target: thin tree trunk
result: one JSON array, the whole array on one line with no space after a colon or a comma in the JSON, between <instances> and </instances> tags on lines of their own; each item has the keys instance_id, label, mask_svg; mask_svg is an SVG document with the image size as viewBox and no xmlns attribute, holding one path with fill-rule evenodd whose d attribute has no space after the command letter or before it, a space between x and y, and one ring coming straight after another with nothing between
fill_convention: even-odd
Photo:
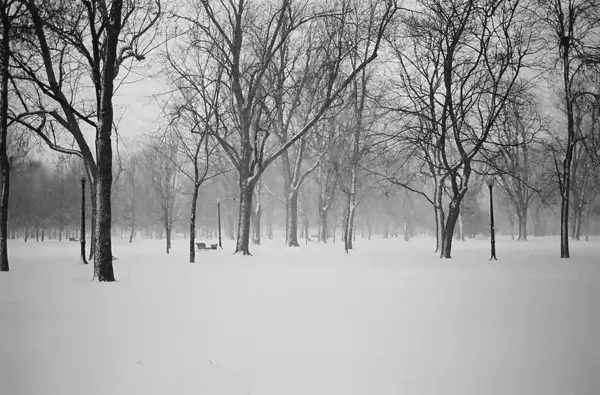
<instances>
[{"instance_id":1,"label":"thin tree trunk","mask_svg":"<svg viewBox=\"0 0 600 395\"><path fill-rule=\"evenodd\" d=\"M260 201L257 196L257 199L256 206L254 212L254 217L253 236L252 241L254 245L260 245L261 241L261 223L262 209Z\"/></svg>"},{"instance_id":2,"label":"thin tree trunk","mask_svg":"<svg viewBox=\"0 0 600 395\"><path fill-rule=\"evenodd\" d=\"M189 263L195 263L195 252L196 250L195 245L196 223L197 199L198 199L199 185L195 184L193 191L191 204L190 211L190 217L189 230L190 234L189 245Z\"/></svg>"},{"instance_id":3,"label":"thin tree trunk","mask_svg":"<svg viewBox=\"0 0 600 395\"><path fill-rule=\"evenodd\" d=\"M297 221L297 214L298 194L297 190L293 190L287 197L286 207L288 211L286 217L287 222L286 226L287 236L286 234L287 245L290 247L299 247L297 230L298 226Z\"/></svg>"},{"instance_id":4,"label":"thin tree trunk","mask_svg":"<svg viewBox=\"0 0 600 395\"><path fill-rule=\"evenodd\" d=\"M354 196L352 193L349 197L349 203L347 215L346 219L344 240L345 244L345 252L347 253L353 249L353 233L354 225L355 205L355 201Z\"/></svg>"},{"instance_id":5,"label":"thin tree trunk","mask_svg":"<svg viewBox=\"0 0 600 395\"><path fill-rule=\"evenodd\" d=\"M434 199L435 205L434 207L436 223L436 247L434 252L442 254L443 249L445 240L445 214L442 203L442 193L443 185L440 181L436 179L436 182L434 194Z\"/></svg>"},{"instance_id":6,"label":"thin tree trunk","mask_svg":"<svg viewBox=\"0 0 600 395\"><path fill-rule=\"evenodd\" d=\"M172 232L171 225L168 223L165 228L166 240L166 250L167 254L169 254L171 247L171 234Z\"/></svg>"},{"instance_id":7,"label":"thin tree trunk","mask_svg":"<svg viewBox=\"0 0 600 395\"><path fill-rule=\"evenodd\" d=\"M80 244L81 260L83 264L88 264L86 259L86 255L85 224L85 182L86 182L85 178L81 178L81 217L80 240Z\"/></svg>"},{"instance_id":8,"label":"thin tree trunk","mask_svg":"<svg viewBox=\"0 0 600 395\"><path fill-rule=\"evenodd\" d=\"M97 209L96 186L95 181L90 179L90 190L91 210L91 214L90 245L90 250L88 260L93 260L95 255L96 245L95 241L96 239L96 223Z\"/></svg>"}]
</instances>

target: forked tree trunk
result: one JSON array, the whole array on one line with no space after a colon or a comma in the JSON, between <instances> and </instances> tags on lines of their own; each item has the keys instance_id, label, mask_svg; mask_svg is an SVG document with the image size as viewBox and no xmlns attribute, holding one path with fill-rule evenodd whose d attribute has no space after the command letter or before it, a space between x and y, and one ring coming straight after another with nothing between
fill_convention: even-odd
<instances>
[{"instance_id":1,"label":"forked tree trunk","mask_svg":"<svg viewBox=\"0 0 600 395\"><path fill-rule=\"evenodd\" d=\"M190 234L189 245L189 263L195 263L195 253L196 249L195 246L196 224L196 217L198 194L199 190L199 186L200 185L196 184L193 189L192 200L190 210L190 217L189 230Z\"/></svg>"}]
</instances>

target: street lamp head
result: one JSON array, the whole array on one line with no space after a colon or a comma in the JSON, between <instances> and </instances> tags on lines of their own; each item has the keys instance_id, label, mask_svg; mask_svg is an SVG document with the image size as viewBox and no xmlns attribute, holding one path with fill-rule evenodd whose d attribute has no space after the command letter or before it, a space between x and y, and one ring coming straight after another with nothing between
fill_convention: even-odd
<instances>
[{"instance_id":1,"label":"street lamp head","mask_svg":"<svg viewBox=\"0 0 600 395\"><path fill-rule=\"evenodd\" d=\"M495 179L493 177L489 177L486 182L486 183L489 188L492 188L494 185Z\"/></svg>"}]
</instances>

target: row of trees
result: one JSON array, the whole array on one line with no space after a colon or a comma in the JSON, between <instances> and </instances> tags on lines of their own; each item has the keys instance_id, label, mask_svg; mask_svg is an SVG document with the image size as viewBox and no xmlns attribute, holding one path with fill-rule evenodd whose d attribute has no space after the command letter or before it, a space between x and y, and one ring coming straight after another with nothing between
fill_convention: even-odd
<instances>
[{"instance_id":1,"label":"row of trees","mask_svg":"<svg viewBox=\"0 0 600 395\"><path fill-rule=\"evenodd\" d=\"M347 252L353 248L359 206L374 187L385 201L396 186L410 193L403 200L404 223L408 224L414 201L430 203L440 256L450 258L456 228L461 229L486 176L498 177L524 239L529 208L536 199L548 206L556 184L560 195L561 257L568 257L569 217L576 233L589 214L595 193L598 163L598 126L599 4L590 0L517 1L487 0L419 0L403 6L396 1L334 2L280 0L264 1L188 1L164 10L160 0L82 0L77 2L21 0L2 0L3 55L0 155L4 203L0 212L0 260L7 271L6 245L10 167L6 141L9 130L26 129L56 151L80 157L91 185L92 242L96 277L101 281L113 281L110 235L115 192L129 203L133 224L137 221L136 176L155 193L169 248L179 194L189 192L190 257L193 261L197 201L204 187L234 178L239 209L235 252L246 255L249 251L252 218L259 238L264 195L282 196L286 215L286 244L298 246L299 194L309 179L316 194L320 241L327 241L329 211L335 202L343 202L342 238ZM141 147L124 159L113 160L113 96L135 66L151 54L161 61L168 87L160 98L165 119ZM261 180L270 172L277 172L284 187L275 193ZM88 144L87 131L95 131L95 145ZM117 177L130 180L119 191Z\"/></svg>"}]
</instances>

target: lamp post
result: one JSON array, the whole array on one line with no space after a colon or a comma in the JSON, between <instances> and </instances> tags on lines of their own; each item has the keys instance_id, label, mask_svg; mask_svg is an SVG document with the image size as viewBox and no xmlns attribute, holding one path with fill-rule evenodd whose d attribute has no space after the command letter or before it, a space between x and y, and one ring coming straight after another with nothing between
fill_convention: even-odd
<instances>
[{"instance_id":1,"label":"lamp post","mask_svg":"<svg viewBox=\"0 0 600 395\"><path fill-rule=\"evenodd\" d=\"M487 181L487 185L489 189L490 201L490 222L491 244L491 255L490 260L497 260L496 254L495 243L494 215L493 202L493 194L494 178L490 177Z\"/></svg>"},{"instance_id":2,"label":"lamp post","mask_svg":"<svg viewBox=\"0 0 600 395\"><path fill-rule=\"evenodd\" d=\"M217 199L217 204L218 224L218 245L221 250L222 248L222 242L221 223L221 214L220 203L220 199Z\"/></svg>"}]
</instances>

